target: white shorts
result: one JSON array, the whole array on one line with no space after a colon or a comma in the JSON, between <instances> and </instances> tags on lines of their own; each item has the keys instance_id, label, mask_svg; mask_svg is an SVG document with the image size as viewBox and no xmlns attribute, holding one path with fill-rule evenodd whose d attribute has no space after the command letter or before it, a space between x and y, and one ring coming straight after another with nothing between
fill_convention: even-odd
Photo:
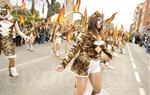
<instances>
[{"instance_id":1,"label":"white shorts","mask_svg":"<svg viewBox=\"0 0 150 95\"><path fill-rule=\"evenodd\" d=\"M88 74L89 75L86 76L81 76L77 74L75 74L75 76L80 77L88 77L90 75L89 74L94 73L101 72L102 68L101 70L100 61L98 60L91 60L89 65ZM70 71L73 73L75 72Z\"/></svg>"},{"instance_id":2,"label":"white shorts","mask_svg":"<svg viewBox=\"0 0 150 95\"><path fill-rule=\"evenodd\" d=\"M109 51L111 51L112 47L109 43L108 46L107 46Z\"/></svg>"},{"instance_id":3,"label":"white shorts","mask_svg":"<svg viewBox=\"0 0 150 95\"><path fill-rule=\"evenodd\" d=\"M100 72L101 71L100 62L99 60L91 60L90 63L88 71L88 74L93 73Z\"/></svg>"},{"instance_id":4,"label":"white shorts","mask_svg":"<svg viewBox=\"0 0 150 95\"><path fill-rule=\"evenodd\" d=\"M61 38L57 38L56 41L57 44L61 44Z\"/></svg>"}]
</instances>

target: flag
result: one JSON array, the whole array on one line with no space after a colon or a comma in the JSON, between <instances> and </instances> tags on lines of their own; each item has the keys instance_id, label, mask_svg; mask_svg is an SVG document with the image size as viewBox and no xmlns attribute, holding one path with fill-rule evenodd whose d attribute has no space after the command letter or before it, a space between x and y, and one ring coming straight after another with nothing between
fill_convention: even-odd
<instances>
[{"instance_id":1,"label":"flag","mask_svg":"<svg viewBox=\"0 0 150 95\"><path fill-rule=\"evenodd\" d=\"M87 9L85 8L84 15L84 19L86 25L88 19L87 14Z\"/></svg>"},{"instance_id":2,"label":"flag","mask_svg":"<svg viewBox=\"0 0 150 95\"><path fill-rule=\"evenodd\" d=\"M22 0L21 10L22 9L23 11L26 7L26 5L25 0Z\"/></svg>"},{"instance_id":3,"label":"flag","mask_svg":"<svg viewBox=\"0 0 150 95\"><path fill-rule=\"evenodd\" d=\"M71 39L71 31L70 29L67 33L66 38L66 39L68 43Z\"/></svg>"},{"instance_id":4,"label":"flag","mask_svg":"<svg viewBox=\"0 0 150 95\"><path fill-rule=\"evenodd\" d=\"M20 16L20 24L23 24L25 21L25 17L24 16Z\"/></svg>"},{"instance_id":5,"label":"flag","mask_svg":"<svg viewBox=\"0 0 150 95\"><path fill-rule=\"evenodd\" d=\"M65 10L65 6L64 3L59 13L57 21L59 23L63 23L64 21L64 14Z\"/></svg>"},{"instance_id":6,"label":"flag","mask_svg":"<svg viewBox=\"0 0 150 95\"><path fill-rule=\"evenodd\" d=\"M113 26L114 30L114 35L113 33L114 39L117 35L117 24L114 28Z\"/></svg>"},{"instance_id":7,"label":"flag","mask_svg":"<svg viewBox=\"0 0 150 95\"><path fill-rule=\"evenodd\" d=\"M79 8L80 6L81 0L77 0L73 10L75 11L73 12L79 12Z\"/></svg>"},{"instance_id":8,"label":"flag","mask_svg":"<svg viewBox=\"0 0 150 95\"><path fill-rule=\"evenodd\" d=\"M44 14L44 3L42 9L42 14Z\"/></svg>"},{"instance_id":9,"label":"flag","mask_svg":"<svg viewBox=\"0 0 150 95\"><path fill-rule=\"evenodd\" d=\"M119 30L120 33L123 32L123 26L122 24Z\"/></svg>"},{"instance_id":10,"label":"flag","mask_svg":"<svg viewBox=\"0 0 150 95\"><path fill-rule=\"evenodd\" d=\"M106 19L106 22L110 24L113 20L114 19L116 14L117 14L117 12L113 14L110 18Z\"/></svg>"}]
</instances>

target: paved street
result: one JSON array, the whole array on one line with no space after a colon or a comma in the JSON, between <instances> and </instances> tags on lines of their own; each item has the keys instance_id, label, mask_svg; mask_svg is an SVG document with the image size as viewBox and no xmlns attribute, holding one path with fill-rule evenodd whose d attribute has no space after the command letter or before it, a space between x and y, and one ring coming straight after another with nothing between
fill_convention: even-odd
<instances>
[{"instance_id":1,"label":"paved street","mask_svg":"<svg viewBox=\"0 0 150 95\"><path fill-rule=\"evenodd\" d=\"M60 61L60 59L56 58L57 57L51 55L51 49L49 44L37 44L36 43L34 52L27 51L25 46L20 47L16 47L17 60L17 68L20 75L16 78L12 78L8 77L7 62L9 62L5 59L3 54L1 55L0 60L0 95L73 95L74 83L74 76L69 71L70 63L66 70L62 73L55 71L57 65ZM114 68L112 71L109 71L103 72L103 87L106 94L107 95L150 95L150 55L147 54L144 50L144 48L137 46L139 45L128 43L126 47L125 46L126 53L124 54L120 54L111 61L111 63ZM91 86L89 82L88 84L86 94L91 88ZM65 52L61 52L61 57L63 57L64 53ZM62 48L64 47L63 45Z\"/></svg>"}]
</instances>

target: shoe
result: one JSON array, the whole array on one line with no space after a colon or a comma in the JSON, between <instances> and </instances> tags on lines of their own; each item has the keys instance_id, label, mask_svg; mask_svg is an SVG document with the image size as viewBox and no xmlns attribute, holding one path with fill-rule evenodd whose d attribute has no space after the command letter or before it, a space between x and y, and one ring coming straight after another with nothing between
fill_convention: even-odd
<instances>
[{"instance_id":1,"label":"shoe","mask_svg":"<svg viewBox=\"0 0 150 95\"><path fill-rule=\"evenodd\" d=\"M119 49L119 53L122 54L122 49Z\"/></svg>"},{"instance_id":2,"label":"shoe","mask_svg":"<svg viewBox=\"0 0 150 95\"><path fill-rule=\"evenodd\" d=\"M59 56L59 51L57 49L56 54L56 56L60 57Z\"/></svg>"},{"instance_id":3,"label":"shoe","mask_svg":"<svg viewBox=\"0 0 150 95\"><path fill-rule=\"evenodd\" d=\"M33 50L31 50L29 51L33 52Z\"/></svg>"},{"instance_id":4,"label":"shoe","mask_svg":"<svg viewBox=\"0 0 150 95\"><path fill-rule=\"evenodd\" d=\"M124 55L125 53L125 49L123 47L122 52Z\"/></svg>"},{"instance_id":5,"label":"shoe","mask_svg":"<svg viewBox=\"0 0 150 95\"><path fill-rule=\"evenodd\" d=\"M33 52L33 46L31 46L30 51Z\"/></svg>"},{"instance_id":6,"label":"shoe","mask_svg":"<svg viewBox=\"0 0 150 95\"><path fill-rule=\"evenodd\" d=\"M97 95L107 95L104 93L104 89L102 89L100 93L94 94ZM83 95L91 95L92 93L92 91L88 91L88 92Z\"/></svg>"},{"instance_id":7,"label":"shoe","mask_svg":"<svg viewBox=\"0 0 150 95\"><path fill-rule=\"evenodd\" d=\"M17 71L15 67L11 67L9 71L9 76L13 77L17 77L18 75Z\"/></svg>"},{"instance_id":8,"label":"shoe","mask_svg":"<svg viewBox=\"0 0 150 95\"><path fill-rule=\"evenodd\" d=\"M94 94L97 95L106 95L104 91L104 89L102 89L100 93Z\"/></svg>"},{"instance_id":9,"label":"shoe","mask_svg":"<svg viewBox=\"0 0 150 95\"><path fill-rule=\"evenodd\" d=\"M30 49L30 47L28 45L27 48L28 52Z\"/></svg>"}]
</instances>

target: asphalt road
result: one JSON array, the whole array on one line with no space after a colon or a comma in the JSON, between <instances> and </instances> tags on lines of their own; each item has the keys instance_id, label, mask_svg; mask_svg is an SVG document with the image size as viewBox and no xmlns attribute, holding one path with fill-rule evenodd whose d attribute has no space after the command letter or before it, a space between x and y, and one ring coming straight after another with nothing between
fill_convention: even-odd
<instances>
[{"instance_id":1,"label":"asphalt road","mask_svg":"<svg viewBox=\"0 0 150 95\"><path fill-rule=\"evenodd\" d=\"M74 89L74 76L69 70L71 63L69 65L62 73L56 71L56 67L58 63L60 63L61 60L51 54L51 49L50 44L37 44L36 43L34 52L27 51L25 46L20 47L16 47L16 51L17 57L16 61L17 63L17 68L19 73L19 77L15 78L12 78L8 76L8 71L7 67L8 65L8 61L4 56L3 54L1 55L0 60L0 95L73 95ZM103 88L106 95L150 95L150 55L148 55L145 51L143 47L139 47L138 45L134 44L128 43L125 48L126 52L125 54L120 54L116 51L117 55L111 62L111 64L114 68L110 71L103 71ZM88 83L87 88L85 95L87 95L86 93L90 91L92 89L90 83ZM62 44L62 48L61 57L62 59L64 56L64 44Z\"/></svg>"}]
</instances>

